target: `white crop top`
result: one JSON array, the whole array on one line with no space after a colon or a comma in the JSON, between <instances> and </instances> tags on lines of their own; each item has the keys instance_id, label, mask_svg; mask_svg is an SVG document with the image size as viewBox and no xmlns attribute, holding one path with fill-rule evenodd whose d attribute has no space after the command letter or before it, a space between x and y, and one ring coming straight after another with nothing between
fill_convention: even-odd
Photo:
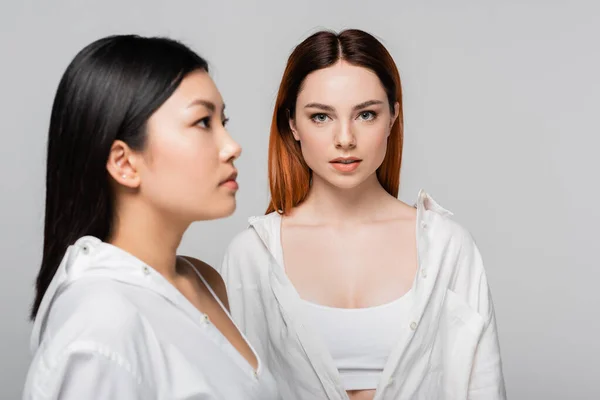
<instances>
[{"instance_id":1,"label":"white crop top","mask_svg":"<svg viewBox=\"0 0 600 400\"><path fill-rule=\"evenodd\" d=\"M411 290L403 296L389 303L373 307L348 309L324 306L303 300L306 314L329 350L335 365L339 372L342 384L346 391L376 389L389 355L399 339L401 331L407 328L407 312L410 307Z\"/></svg>"}]
</instances>

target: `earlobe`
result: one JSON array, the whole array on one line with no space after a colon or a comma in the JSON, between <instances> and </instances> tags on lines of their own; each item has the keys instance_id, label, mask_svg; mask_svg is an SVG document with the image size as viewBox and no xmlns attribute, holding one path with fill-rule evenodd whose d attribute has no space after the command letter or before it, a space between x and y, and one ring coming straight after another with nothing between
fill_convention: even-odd
<instances>
[{"instance_id":1,"label":"earlobe","mask_svg":"<svg viewBox=\"0 0 600 400\"><path fill-rule=\"evenodd\" d=\"M117 183L130 188L137 188L140 183L139 175L135 165L135 155L126 143L118 140L112 144L106 166L107 170L110 175Z\"/></svg>"}]
</instances>

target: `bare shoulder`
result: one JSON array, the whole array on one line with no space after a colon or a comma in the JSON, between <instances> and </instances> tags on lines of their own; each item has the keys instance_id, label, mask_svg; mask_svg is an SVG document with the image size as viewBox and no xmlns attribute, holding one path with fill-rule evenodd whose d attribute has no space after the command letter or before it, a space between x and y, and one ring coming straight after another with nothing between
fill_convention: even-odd
<instances>
[{"instance_id":1,"label":"bare shoulder","mask_svg":"<svg viewBox=\"0 0 600 400\"><path fill-rule=\"evenodd\" d=\"M198 259L192 257L186 256L181 256L185 259L191 263L207 282L211 288L215 293L224 306L229 310L229 306L227 292L226 287L224 281L221 276L213 267L206 263Z\"/></svg>"},{"instance_id":2,"label":"bare shoulder","mask_svg":"<svg viewBox=\"0 0 600 400\"><path fill-rule=\"evenodd\" d=\"M417 215L417 211L416 207L409 205L402 201L396 198L390 196L389 200L385 203L385 211L389 218L394 219L407 220L411 222L416 221Z\"/></svg>"}]
</instances>

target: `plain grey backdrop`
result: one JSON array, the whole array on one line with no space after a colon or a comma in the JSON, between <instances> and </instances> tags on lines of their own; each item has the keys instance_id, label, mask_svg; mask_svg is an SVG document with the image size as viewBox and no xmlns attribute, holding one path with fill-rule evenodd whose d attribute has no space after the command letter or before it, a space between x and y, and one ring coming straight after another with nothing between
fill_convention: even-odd
<instances>
[{"instance_id":1,"label":"plain grey backdrop","mask_svg":"<svg viewBox=\"0 0 600 400\"><path fill-rule=\"evenodd\" d=\"M183 241L180 251L217 264L230 238L246 226L247 217L264 213L268 196L266 166L269 125L276 92L287 57L295 45L319 28L361 28L379 36L396 60L403 80L406 131L400 197L413 204L420 187L429 192L474 234L483 254L496 307L507 388L510 399L600 399L599 261L600 215L599 161L600 57L600 6L596 2L558 1L312 1L124 1L4 1L0 6L0 169L1 173L0 242L0 399L19 399L30 359L28 313L42 246L46 138L52 99L61 75L76 52L93 40L114 33L165 35L184 41L210 61L213 76L227 103L231 133L245 149L239 162L241 186L236 214L228 219L194 225Z\"/></svg>"}]
</instances>

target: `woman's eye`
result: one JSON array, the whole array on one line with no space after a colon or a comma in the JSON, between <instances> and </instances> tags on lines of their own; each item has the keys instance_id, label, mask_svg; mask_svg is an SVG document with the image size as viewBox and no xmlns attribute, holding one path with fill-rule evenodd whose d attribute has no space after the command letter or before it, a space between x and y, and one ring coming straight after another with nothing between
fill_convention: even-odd
<instances>
[{"instance_id":1,"label":"woman's eye","mask_svg":"<svg viewBox=\"0 0 600 400\"><path fill-rule=\"evenodd\" d=\"M312 120L317 123L323 123L327 121L328 117L326 114L315 114L311 116L311 118Z\"/></svg>"},{"instance_id":2,"label":"woman's eye","mask_svg":"<svg viewBox=\"0 0 600 400\"><path fill-rule=\"evenodd\" d=\"M370 121L375 119L376 115L377 114L371 111L364 111L359 114L359 118L360 118L365 121Z\"/></svg>"},{"instance_id":3,"label":"woman's eye","mask_svg":"<svg viewBox=\"0 0 600 400\"><path fill-rule=\"evenodd\" d=\"M210 117L206 117L197 121L195 124L196 125L202 128L206 128L204 129L210 128Z\"/></svg>"},{"instance_id":4,"label":"woman's eye","mask_svg":"<svg viewBox=\"0 0 600 400\"><path fill-rule=\"evenodd\" d=\"M230 119L228 118L223 118L222 123L223 127L224 127L228 124Z\"/></svg>"}]
</instances>

